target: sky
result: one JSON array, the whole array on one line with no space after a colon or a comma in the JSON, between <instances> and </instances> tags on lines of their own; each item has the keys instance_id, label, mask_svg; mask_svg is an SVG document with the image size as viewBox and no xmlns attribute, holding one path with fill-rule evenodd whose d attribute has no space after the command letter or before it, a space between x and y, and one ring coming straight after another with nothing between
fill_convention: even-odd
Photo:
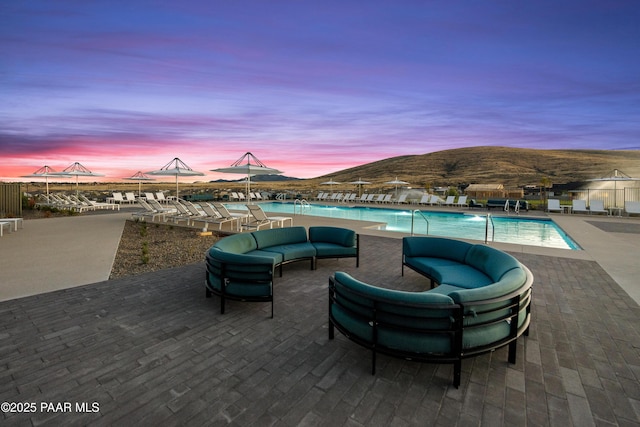
<instances>
[{"instance_id":1,"label":"sky","mask_svg":"<svg viewBox=\"0 0 640 427\"><path fill-rule=\"evenodd\" d=\"M390 157L418 154L471 146L502 146L544 149L640 150L640 3L636 0L460 0L456 1L408 0L233 0L1 0L0 11L0 180L13 181L46 165L60 171L76 162L103 176L94 180L112 181L160 168L177 157L194 170L206 174L186 181L238 178L209 170L228 166L247 152L290 177L313 178Z\"/></svg>"}]
</instances>

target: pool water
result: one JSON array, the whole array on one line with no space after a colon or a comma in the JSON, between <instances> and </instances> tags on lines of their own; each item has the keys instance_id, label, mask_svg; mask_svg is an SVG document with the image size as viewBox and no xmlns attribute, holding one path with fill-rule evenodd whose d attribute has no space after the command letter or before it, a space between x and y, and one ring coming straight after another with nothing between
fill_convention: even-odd
<instances>
[{"instance_id":1,"label":"pool water","mask_svg":"<svg viewBox=\"0 0 640 427\"><path fill-rule=\"evenodd\" d=\"M413 216L413 231L415 235L428 235L484 241L487 234L489 241L575 250L580 250L579 245L575 242L559 227L550 219L544 218L536 219L519 217L491 216L487 222L487 214L458 212L438 212L422 210L414 214L409 210L402 210L377 207L358 206L352 207L311 204L302 208L300 204L284 202L265 202L260 204L264 211L292 215L301 214L315 216L375 222L383 224L375 227L378 229L393 232L411 233ZM247 209L244 205L230 204L226 206L231 209Z\"/></svg>"}]
</instances>

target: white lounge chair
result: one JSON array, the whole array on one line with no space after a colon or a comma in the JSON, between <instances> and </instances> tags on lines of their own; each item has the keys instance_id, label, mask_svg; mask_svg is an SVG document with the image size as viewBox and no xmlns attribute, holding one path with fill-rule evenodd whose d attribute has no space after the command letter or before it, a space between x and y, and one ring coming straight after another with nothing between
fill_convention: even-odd
<instances>
[{"instance_id":1,"label":"white lounge chair","mask_svg":"<svg viewBox=\"0 0 640 427\"><path fill-rule=\"evenodd\" d=\"M145 198L147 201L156 200L154 194L151 192L146 192L145 194Z\"/></svg>"},{"instance_id":2,"label":"white lounge chair","mask_svg":"<svg viewBox=\"0 0 640 427\"><path fill-rule=\"evenodd\" d=\"M155 197L156 195L156 200L161 203L169 203L171 199L167 199L164 194L163 192L156 192Z\"/></svg>"},{"instance_id":3,"label":"white lounge chair","mask_svg":"<svg viewBox=\"0 0 640 427\"><path fill-rule=\"evenodd\" d=\"M381 202L386 203L391 203L392 199L392 194L386 194L384 197L383 201Z\"/></svg>"},{"instance_id":4,"label":"white lounge chair","mask_svg":"<svg viewBox=\"0 0 640 427\"><path fill-rule=\"evenodd\" d=\"M240 222L246 222L250 215L247 213L243 213L229 212L227 208L222 203L218 202L213 202L208 204L216 209L221 216L221 217L225 219L230 218L236 218Z\"/></svg>"},{"instance_id":5,"label":"white lounge chair","mask_svg":"<svg viewBox=\"0 0 640 427\"><path fill-rule=\"evenodd\" d=\"M396 203L398 204L402 204L407 203L406 198L407 200L407 194L401 194L397 200Z\"/></svg>"},{"instance_id":6,"label":"white lounge chair","mask_svg":"<svg viewBox=\"0 0 640 427\"><path fill-rule=\"evenodd\" d=\"M640 215L640 201L625 201L625 212L626 212L628 216L633 215Z\"/></svg>"},{"instance_id":7,"label":"white lounge chair","mask_svg":"<svg viewBox=\"0 0 640 427\"><path fill-rule=\"evenodd\" d=\"M430 202L431 196L428 194L426 194L422 196L418 203L420 205L428 205Z\"/></svg>"},{"instance_id":8,"label":"white lounge chair","mask_svg":"<svg viewBox=\"0 0 640 427\"><path fill-rule=\"evenodd\" d=\"M125 195L125 202L129 203L130 204L137 203L137 201L134 193L132 192L126 192Z\"/></svg>"},{"instance_id":9,"label":"white lounge chair","mask_svg":"<svg viewBox=\"0 0 640 427\"><path fill-rule=\"evenodd\" d=\"M589 212L592 213L609 215L609 211L604 208L604 202L601 200L592 200L589 207Z\"/></svg>"},{"instance_id":10,"label":"white lounge chair","mask_svg":"<svg viewBox=\"0 0 640 427\"><path fill-rule=\"evenodd\" d=\"M122 193L118 192L113 192L112 195L112 197L107 197L106 200L107 203L125 203L126 201L123 196Z\"/></svg>"},{"instance_id":11,"label":"white lounge chair","mask_svg":"<svg viewBox=\"0 0 640 427\"><path fill-rule=\"evenodd\" d=\"M430 205L442 205L444 201L443 199L436 195L431 195L429 202Z\"/></svg>"},{"instance_id":12,"label":"white lounge chair","mask_svg":"<svg viewBox=\"0 0 640 427\"><path fill-rule=\"evenodd\" d=\"M467 200L468 196L464 195L466 196L459 196L458 200L456 203L456 205L461 207L466 206L468 206Z\"/></svg>"},{"instance_id":13,"label":"white lounge chair","mask_svg":"<svg viewBox=\"0 0 640 427\"><path fill-rule=\"evenodd\" d=\"M455 196L447 196L447 197L443 204L445 206L454 206Z\"/></svg>"},{"instance_id":14,"label":"white lounge chair","mask_svg":"<svg viewBox=\"0 0 640 427\"><path fill-rule=\"evenodd\" d=\"M378 194L374 202L377 203L382 203L384 200L385 195L383 194Z\"/></svg>"},{"instance_id":15,"label":"white lounge chair","mask_svg":"<svg viewBox=\"0 0 640 427\"><path fill-rule=\"evenodd\" d=\"M367 201L368 195L369 194L365 193L361 195L359 199L359 202L364 203Z\"/></svg>"},{"instance_id":16,"label":"white lounge chair","mask_svg":"<svg viewBox=\"0 0 640 427\"><path fill-rule=\"evenodd\" d=\"M240 229L240 217L228 216L230 217L223 217L221 213L211 205L207 203L200 203L199 206L207 216L201 219L194 219L195 222L203 221L208 226L209 223L218 224L220 230L222 229L222 225L227 223L231 224L231 228L233 228L233 222L237 223L235 229L238 230Z\"/></svg>"},{"instance_id":17,"label":"white lounge chair","mask_svg":"<svg viewBox=\"0 0 640 427\"><path fill-rule=\"evenodd\" d=\"M575 213L589 213L589 211L587 207L586 206L586 201L584 200L579 199L577 200L573 200L572 203L572 212Z\"/></svg>"},{"instance_id":18,"label":"white lounge chair","mask_svg":"<svg viewBox=\"0 0 640 427\"><path fill-rule=\"evenodd\" d=\"M560 205L560 200L558 199L548 199L547 211L550 212L558 212L562 213L563 209Z\"/></svg>"},{"instance_id":19,"label":"white lounge chair","mask_svg":"<svg viewBox=\"0 0 640 427\"><path fill-rule=\"evenodd\" d=\"M250 215L254 218L246 224L242 224L244 228L254 228L258 230L263 226L269 226L269 228L273 228L273 224L277 224L281 227L285 227L284 226L285 221L290 221L291 225L293 224L293 218L289 217L268 217L259 205L247 205Z\"/></svg>"}]
</instances>

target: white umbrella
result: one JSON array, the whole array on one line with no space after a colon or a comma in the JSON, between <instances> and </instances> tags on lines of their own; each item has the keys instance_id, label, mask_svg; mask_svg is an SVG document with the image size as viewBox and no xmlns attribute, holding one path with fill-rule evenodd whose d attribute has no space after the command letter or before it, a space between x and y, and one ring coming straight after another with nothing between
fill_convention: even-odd
<instances>
[{"instance_id":1,"label":"white umbrella","mask_svg":"<svg viewBox=\"0 0 640 427\"><path fill-rule=\"evenodd\" d=\"M45 165L31 174L22 176L23 177L33 178L37 178L44 177L46 184L46 193L48 197L49 192L48 177L55 177L59 176L59 173L49 166Z\"/></svg>"},{"instance_id":2,"label":"white umbrella","mask_svg":"<svg viewBox=\"0 0 640 427\"><path fill-rule=\"evenodd\" d=\"M104 176L104 175L92 172L84 166L78 162L73 163L73 164L66 168L61 172L56 173L57 176L76 176L76 196L79 192L78 185L78 180L79 176Z\"/></svg>"},{"instance_id":3,"label":"white umbrella","mask_svg":"<svg viewBox=\"0 0 640 427\"><path fill-rule=\"evenodd\" d=\"M350 182L350 184L357 185L358 185L358 196L362 195L361 194L361 186L363 185L370 184L370 182L364 181L359 178L358 180Z\"/></svg>"},{"instance_id":4,"label":"white umbrella","mask_svg":"<svg viewBox=\"0 0 640 427\"><path fill-rule=\"evenodd\" d=\"M123 179L129 180L133 180L138 181L139 186L139 190L138 195L139 197L141 194L141 182L144 181L151 181L156 179L150 177L146 175L142 172L138 170L133 176L124 178Z\"/></svg>"},{"instance_id":5,"label":"white umbrella","mask_svg":"<svg viewBox=\"0 0 640 427\"><path fill-rule=\"evenodd\" d=\"M323 182L322 181L321 185L330 185L331 192L332 190L333 185L340 184L341 184L341 182L333 181L332 177L329 181Z\"/></svg>"},{"instance_id":6,"label":"white umbrella","mask_svg":"<svg viewBox=\"0 0 640 427\"><path fill-rule=\"evenodd\" d=\"M255 157L251 152L247 152L229 167L210 170L216 172L239 174L246 174L247 176L246 180L247 190L247 197L251 197L249 196L251 189L251 176L260 175L281 174L282 172L276 169L268 167Z\"/></svg>"},{"instance_id":7,"label":"white umbrella","mask_svg":"<svg viewBox=\"0 0 640 427\"><path fill-rule=\"evenodd\" d=\"M599 178L590 179L587 181L598 182L614 182L614 202L613 206L617 208L617 182L622 181L640 181L640 178L634 178L617 169L615 169L609 173L609 175Z\"/></svg>"},{"instance_id":8,"label":"white umbrella","mask_svg":"<svg viewBox=\"0 0 640 427\"><path fill-rule=\"evenodd\" d=\"M203 176L204 173L195 171L188 166L182 161L177 157L158 170L147 172L147 174L159 176L175 176L176 184L176 199L180 198L179 197L179 189L178 176Z\"/></svg>"},{"instance_id":9,"label":"white umbrella","mask_svg":"<svg viewBox=\"0 0 640 427\"><path fill-rule=\"evenodd\" d=\"M385 183L388 184L395 185L396 190L395 191L397 196L398 190L398 186L401 185L405 185L409 184L408 182L400 180L396 177L395 180L389 181Z\"/></svg>"}]
</instances>

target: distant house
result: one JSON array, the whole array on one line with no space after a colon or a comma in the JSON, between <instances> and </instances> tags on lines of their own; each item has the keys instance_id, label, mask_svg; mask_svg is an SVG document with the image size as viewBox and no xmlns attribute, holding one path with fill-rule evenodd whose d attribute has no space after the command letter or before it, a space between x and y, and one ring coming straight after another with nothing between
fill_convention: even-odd
<instances>
[{"instance_id":1,"label":"distant house","mask_svg":"<svg viewBox=\"0 0 640 427\"><path fill-rule=\"evenodd\" d=\"M507 197L507 192L506 192L503 184L470 184L465 190L466 195L471 198L478 199L499 198L503 198Z\"/></svg>"}]
</instances>

